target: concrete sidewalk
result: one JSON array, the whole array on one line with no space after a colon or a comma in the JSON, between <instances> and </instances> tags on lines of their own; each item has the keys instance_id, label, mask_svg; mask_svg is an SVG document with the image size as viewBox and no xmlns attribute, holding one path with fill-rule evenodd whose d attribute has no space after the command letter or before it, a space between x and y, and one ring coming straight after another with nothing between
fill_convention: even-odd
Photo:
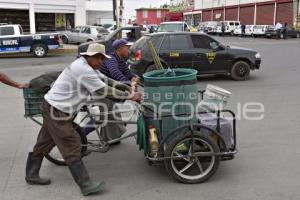
<instances>
[{"instance_id":1,"label":"concrete sidewalk","mask_svg":"<svg viewBox=\"0 0 300 200\"><path fill-rule=\"evenodd\" d=\"M73 54L77 53L78 49L78 45L72 44L63 44L62 46L57 49L51 50L50 50L46 56L59 56L64 55ZM0 58L11 58L28 57L33 57L33 54L28 52L29 53L22 53L4 54L0 54Z\"/></svg>"}]
</instances>

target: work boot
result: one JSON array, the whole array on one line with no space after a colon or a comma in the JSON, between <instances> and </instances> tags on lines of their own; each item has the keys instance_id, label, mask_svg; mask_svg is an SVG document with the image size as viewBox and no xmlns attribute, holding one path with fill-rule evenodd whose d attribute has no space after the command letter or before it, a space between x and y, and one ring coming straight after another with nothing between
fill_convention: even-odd
<instances>
[{"instance_id":1,"label":"work boot","mask_svg":"<svg viewBox=\"0 0 300 200\"><path fill-rule=\"evenodd\" d=\"M33 185L48 185L51 183L50 179L46 179L40 178L39 173L41 167L42 161L44 156L34 156L32 152L31 151L28 155L26 166L26 175L25 179L28 184Z\"/></svg>"},{"instance_id":2,"label":"work boot","mask_svg":"<svg viewBox=\"0 0 300 200\"><path fill-rule=\"evenodd\" d=\"M103 188L104 184L104 182L102 181L95 183L91 181L86 168L83 162L80 160L69 165L69 168L72 175L75 181L79 186L83 195L86 196L100 192Z\"/></svg>"}]
</instances>

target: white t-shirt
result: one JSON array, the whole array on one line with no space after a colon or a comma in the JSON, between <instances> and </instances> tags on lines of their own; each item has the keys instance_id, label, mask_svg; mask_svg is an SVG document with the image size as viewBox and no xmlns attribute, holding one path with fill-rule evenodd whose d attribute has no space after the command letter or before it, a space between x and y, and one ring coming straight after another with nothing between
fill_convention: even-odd
<instances>
[{"instance_id":1,"label":"white t-shirt","mask_svg":"<svg viewBox=\"0 0 300 200\"><path fill-rule=\"evenodd\" d=\"M102 78L105 76L98 71L100 70L95 70L90 66L88 64L84 57L80 57L72 63L69 67L65 68L53 85L49 92L44 97L47 102L54 107L63 112L72 114L80 109L84 104L87 100L90 94L106 86L106 84L99 78Z\"/></svg>"},{"instance_id":2,"label":"white t-shirt","mask_svg":"<svg viewBox=\"0 0 300 200\"><path fill-rule=\"evenodd\" d=\"M282 24L281 23L277 23L275 27L275 30L278 30L282 28Z\"/></svg>"}]
</instances>

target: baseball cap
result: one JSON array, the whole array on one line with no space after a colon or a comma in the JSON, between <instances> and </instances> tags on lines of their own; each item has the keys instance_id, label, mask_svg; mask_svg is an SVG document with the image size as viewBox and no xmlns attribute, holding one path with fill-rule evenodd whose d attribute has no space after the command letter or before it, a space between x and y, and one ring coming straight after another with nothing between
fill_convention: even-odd
<instances>
[{"instance_id":1,"label":"baseball cap","mask_svg":"<svg viewBox=\"0 0 300 200\"><path fill-rule=\"evenodd\" d=\"M92 43L90 44L89 44L87 49L86 52L79 53L81 54L79 55L84 55L93 56L97 54L101 54L107 58L110 59L111 57L106 54L105 51L105 46L101 44L97 43Z\"/></svg>"},{"instance_id":2,"label":"baseball cap","mask_svg":"<svg viewBox=\"0 0 300 200\"><path fill-rule=\"evenodd\" d=\"M117 49L124 46L130 46L134 44L131 42L126 41L128 40L122 39L118 39L120 40L115 40L112 45L114 49Z\"/></svg>"}]
</instances>

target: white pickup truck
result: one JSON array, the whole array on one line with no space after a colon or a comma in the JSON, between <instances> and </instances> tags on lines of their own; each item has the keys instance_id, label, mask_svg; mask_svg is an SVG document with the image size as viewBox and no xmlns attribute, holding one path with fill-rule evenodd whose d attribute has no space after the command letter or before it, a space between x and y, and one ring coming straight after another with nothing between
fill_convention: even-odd
<instances>
[{"instance_id":1,"label":"white pickup truck","mask_svg":"<svg viewBox=\"0 0 300 200\"><path fill-rule=\"evenodd\" d=\"M8 24L10 25L0 24L0 54L16 53L27 52L33 53L37 57L43 57L47 54L49 50L53 49L57 49L60 45L60 39L58 33L49 33L37 34L29 35L23 34L23 30L21 26L17 24Z\"/></svg>"}]
</instances>

